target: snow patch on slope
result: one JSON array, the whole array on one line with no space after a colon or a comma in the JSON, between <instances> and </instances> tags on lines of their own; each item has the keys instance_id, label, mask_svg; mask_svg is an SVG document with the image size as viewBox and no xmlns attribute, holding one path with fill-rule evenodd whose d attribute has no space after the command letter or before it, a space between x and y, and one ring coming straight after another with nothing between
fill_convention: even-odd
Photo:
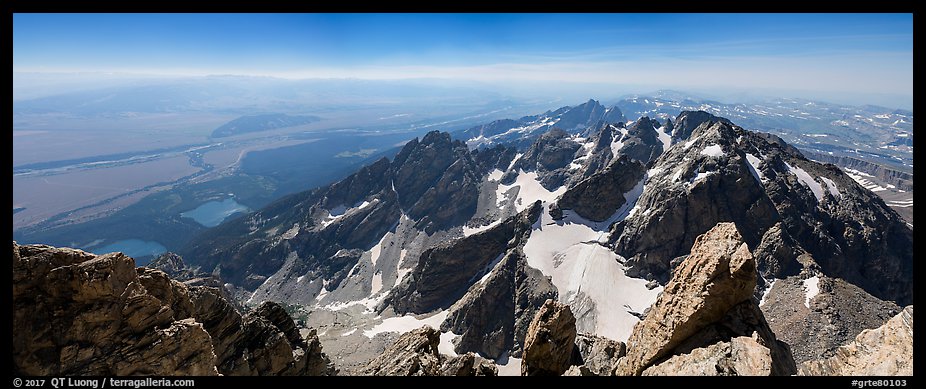
<instances>
[{"instance_id":1,"label":"snow patch on slope","mask_svg":"<svg viewBox=\"0 0 926 389\"><path fill-rule=\"evenodd\" d=\"M371 338L380 333L387 332L394 332L403 333L420 328L423 324L439 330L441 323L447 318L449 311L443 310L425 318L419 319L411 315L388 318L368 330L363 331L364 336Z\"/></svg>"},{"instance_id":2,"label":"snow patch on slope","mask_svg":"<svg viewBox=\"0 0 926 389\"><path fill-rule=\"evenodd\" d=\"M650 290L645 287L646 280L626 277L622 258L597 242L606 231L597 231L586 225L574 223L555 223L545 210L537 227L531 234L523 249L529 265L539 270L545 275L551 277L554 285L559 291L559 301L572 305L576 313L579 304L586 305L585 297L594 304L594 309L577 318L580 332L588 332L626 342L638 318L627 311L641 312L653 303L662 288Z\"/></svg>"},{"instance_id":3,"label":"snow patch on slope","mask_svg":"<svg viewBox=\"0 0 926 389\"><path fill-rule=\"evenodd\" d=\"M699 138L700 137L695 137L685 142L684 146L682 147L686 150L696 143Z\"/></svg>"},{"instance_id":4,"label":"snow patch on slope","mask_svg":"<svg viewBox=\"0 0 926 389\"><path fill-rule=\"evenodd\" d=\"M371 254L370 258L373 266L375 267L378 260L382 252L384 242L393 235L391 232L386 232L377 244L371 248L370 252Z\"/></svg>"},{"instance_id":5,"label":"snow patch on slope","mask_svg":"<svg viewBox=\"0 0 926 389\"><path fill-rule=\"evenodd\" d=\"M819 203L823 200L823 190L822 186L811 177L809 173L799 167L794 167L789 164L786 161L785 164L790 173L794 174L798 179L799 182L810 188Z\"/></svg>"},{"instance_id":6,"label":"snow patch on slope","mask_svg":"<svg viewBox=\"0 0 926 389\"><path fill-rule=\"evenodd\" d=\"M760 307L764 305L767 301L767 299L772 289L777 281L777 279L773 279L768 285L763 294L760 300L759 305Z\"/></svg>"},{"instance_id":7,"label":"snow patch on slope","mask_svg":"<svg viewBox=\"0 0 926 389\"><path fill-rule=\"evenodd\" d=\"M665 126L661 126L661 127L657 129L657 134L659 139L663 145L663 154L672 146L672 141L671 134L665 132Z\"/></svg>"},{"instance_id":8,"label":"snow patch on slope","mask_svg":"<svg viewBox=\"0 0 926 389\"><path fill-rule=\"evenodd\" d=\"M649 177L648 173L628 192L624 193L624 197L626 201L615 213L616 216L611 219L612 222L622 220L633 216L637 212L639 208L637 203L639 198L645 190L645 185Z\"/></svg>"},{"instance_id":9,"label":"snow patch on slope","mask_svg":"<svg viewBox=\"0 0 926 389\"><path fill-rule=\"evenodd\" d=\"M442 354L452 357L456 357L458 355L455 351L453 341L456 338L460 336L450 331L442 332L439 339L438 351Z\"/></svg>"},{"instance_id":10,"label":"snow patch on slope","mask_svg":"<svg viewBox=\"0 0 926 389\"><path fill-rule=\"evenodd\" d=\"M624 141L623 143L622 138L628 134L628 130L625 128L620 128L618 133L614 134L610 147L613 157L616 158L619 154L620 149L624 147Z\"/></svg>"},{"instance_id":11,"label":"snow patch on slope","mask_svg":"<svg viewBox=\"0 0 926 389\"><path fill-rule=\"evenodd\" d=\"M494 169L486 178L490 181L499 181L505 173L498 169Z\"/></svg>"},{"instance_id":12,"label":"snow patch on slope","mask_svg":"<svg viewBox=\"0 0 926 389\"><path fill-rule=\"evenodd\" d=\"M698 172L695 177L691 180L689 184L692 184L697 182L713 174L718 173L715 171L708 171L704 172Z\"/></svg>"},{"instance_id":13,"label":"snow patch on slope","mask_svg":"<svg viewBox=\"0 0 926 389\"><path fill-rule=\"evenodd\" d=\"M548 190L542 186L537 178L537 172L525 172L519 169L519 173L516 178L515 182L510 185L499 184L498 188L496 192L497 204L501 207L506 200L511 201L506 194L511 188L518 187L517 196L513 201L517 212L521 212L532 204L535 200L540 200L544 202L552 202L564 193L567 189L565 185L558 188L553 191Z\"/></svg>"},{"instance_id":14,"label":"snow patch on slope","mask_svg":"<svg viewBox=\"0 0 926 389\"><path fill-rule=\"evenodd\" d=\"M333 223L339 219L351 213L361 210L372 204L368 201L362 201L349 208L343 205L336 206L329 211L329 215L322 222L323 228Z\"/></svg>"},{"instance_id":15,"label":"snow patch on slope","mask_svg":"<svg viewBox=\"0 0 926 389\"><path fill-rule=\"evenodd\" d=\"M720 157L724 155L724 153L720 145L713 144L704 148L700 153L701 155L705 155L713 157Z\"/></svg>"},{"instance_id":16,"label":"snow patch on slope","mask_svg":"<svg viewBox=\"0 0 926 389\"><path fill-rule=\"evenodd\" d=\"M819 292L819 276L813 276L803 281L803 288L805 292L805 299L804 303L805 307L810 308L810 302Z\"/></svg>"},{"instance_id":17,"label":"snow patch on slope","mask_svg":"<svg viewBox=\"0 0 926 389\"><path fill-rule=\"evenodd\" d=\"M383 286L382 277L382 272L377 272L372 276L371 286L371 290L370 294L375 295L381 291Z\"/></svg>"},{"instance_id":18,"label":"snow patch on slope","mask_svg":"<svg viewBox=\"0 0 926 389\"><path fill-rule=\"evenodd\" d=\"M463 233L465 237L487 230L492 228L496 226L502 222L501 218L487 225L474 227L463 226Z\"/></svg>"},{"instance_id":19,"label":"snow patch on slope","mask_svg":"<svg viewBox=\"0 0 926 389\"><path fill-rule=\"evenodd\" d=\"M512 160L506 170L506 171L510 171L518 160L523 156L523 153L518 153Z\"/></svg>"},{"instance_id":20,"label":"snow patch on slope","mask_svg":"<svg viewBox=\"0 0 926 389\"><path fill-rule=\"evenodd\" d=\"M498 376L521 376L521 369L522 359L508 356L507 353L495 361L498 369Z\"/></svg>"},{"instance_id":21,"label":"snow patch on slope","mask_svg":"<svg viewBox=\"0 0 926 389\"><path fill-rule=\"evenodd\" d=\"M750 171L753 176L760 184L766 181L764 176L759 168L760 162L761 164L761 159L750 153L746 153L746 157L748 164L750 168Z\"/></svg>"},{"instance_id":22,"label":"snow patch on slope","mask_svg":"<svg viewBox=\"0 0 926 389\"><path fill-rule=\"evenodd\" d=\"M837 198L841 198L842 197L841 193L836 185L833 181L828 178L820 176L822 177L819 178L823 181L831 195Z\"/></svg>"}]
</instances>

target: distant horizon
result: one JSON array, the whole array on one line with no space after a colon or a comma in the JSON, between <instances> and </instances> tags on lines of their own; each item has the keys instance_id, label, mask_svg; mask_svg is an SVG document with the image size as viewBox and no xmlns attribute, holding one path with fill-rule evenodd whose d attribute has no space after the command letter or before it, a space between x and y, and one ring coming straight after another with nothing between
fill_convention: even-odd
<instances>
[{"instance_id":1,"label":"distant horizon","mask_svg":"<svg viewBox=\"0 0 926 389\"><path fill-rule=\"evenodd\" d=\"M913 108L913 14L18 14L13 15L13 73L112 73L171 77L186 76L231 75L293 79L354 79L387 80L430 79L488 84L503 88L574 91L589 85L603 88L631 85L652 89L740 92L773 90L805 98Z\"/></svg>"},{"instance_id":2,"label":"distant horizon","mask_svg":"<svg viewBox=\"0 0 926 389\"><path fill-rule=\"evenodd\" d=\"M467 80L432 78L380 79L349 77L305 78L289 78L270 75L228 74L180 75L143 73L86 71L82 72L24 72L14 71L14 102L23 101L79 91L88 91L130 85L158 85L144 81L154 80L171 81L228 78L301 82L322 81L359 81L409 83L446 83L474 88L479 87L489 87L497 92L518 90L518 86L502 86ZM900 96L884 96L872 98L870 94L866 100L842 96L816 96L810 91L776 91L772 89L751 89L745 88L707 91L696 88L682 88L670 86L628 86L623 90L614 85L596 85L594 90L609 89L612 93L591 92L583 94L581 85L571 86L567 99L577 100L573 104L579 104L590 99L601 101L633 95L650 96L660 92L676 92L707 100L713 100L727 104L760 102L775 99L799 99L840 105L855 106L871 105L894 109L912 110L912 101ZM78 86L58 92L47 91L43 92L32 91L34 85L16 86L16 76L85 77L101 77L98 78L75 80ZM28 89L25 97L17 97L18 88ZM113 85L105 84L107 77L115 78Z\"/></svg>"}]
</instances>

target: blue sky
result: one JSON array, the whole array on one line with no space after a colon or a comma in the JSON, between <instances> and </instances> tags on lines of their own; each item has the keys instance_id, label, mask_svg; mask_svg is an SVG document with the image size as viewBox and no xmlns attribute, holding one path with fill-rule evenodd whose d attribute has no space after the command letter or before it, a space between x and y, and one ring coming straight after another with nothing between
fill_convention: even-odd
<instances>
[{"instance_id":1,"label":"blue sky","mask_svg":"<svg viewBox=\"0 0 926 389\"><path fill-rule=\"evenodd\" d=\"M628 84L683 88L745 88L816 91L822 94L845 93L912 96L913 58L913 17L908 14L336 14L15 14L13 29L14 72L117 72L184 75L226 74L263 75L292 78L339 77L386 79L429 77L490 82L538 82Z\"/></svg>"}]
</instances>

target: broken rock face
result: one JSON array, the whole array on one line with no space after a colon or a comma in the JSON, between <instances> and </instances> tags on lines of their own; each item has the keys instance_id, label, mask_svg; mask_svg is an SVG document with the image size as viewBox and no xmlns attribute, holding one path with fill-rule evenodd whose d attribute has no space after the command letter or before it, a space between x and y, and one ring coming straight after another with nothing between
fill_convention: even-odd
<instances>
[{"instance_id":1,"label":"broken rock face","mask_svg":"<svg viewBox=\"0 0 926 389\"><path fill-rule=\"evenodd\" d=\"M119 253L98 256L78 250L53 248L49 246L20 246L13 242L13 356L15 373L30 375L134 375L143 374L180 375L216 375L215 358L210 337L201 324L193 320L177 320L173 308L150 294L139 279L132 259Z\"/></svg>"},{"instance_id":2,"label":"broken rock face","mask_svg":"<svg viewBox=\"0 0 926 389\"><path fill-rule=\"evenodd\" d=\"M618 360L626 354L626 347L624 343L599 336L587 334L578 334L576 338L576 349L577 353L574 353L574 364L584 368L584 371L580 369L586 375L606 376L612 374L616 368Z\"/></svg>"},{"instance_id":3,"label":"broken rock face","mask_svg":"<svg viewBox=\"0 0 926 389\"><path fill-rule=\"evenodd\" d=\"M278 304L266 303L254 313L242 317L214 287L190 287L167 277L163 272L142 267L136 268L134 260L118 252L99 256L78 250L36 245L20 246L13 241L13 364L15 373L26 375L230 375L322 375L335 373L316 338L300 338L288 314Z\"/></svg>"},{"instance_id":4,"label":"broken rock face","mask_svg":"<svg viewBox=\"0 0 926 389\"><path fill-rule=\"evenodd\" d=\"M429 326L424 326L418 329L407 332L402 335L378 357L372 360L360 374L367 375L388 376L496 376L498 371L494 364L472 353L468 353L451 358L446 357L438 352L438 348L440 341L440 332Z\"/></svg>"},{"instance_id":5,"label":"broken rock face","mask_svg":"<svg viewBox=\"0 0 926 389\"><path fill-rule=\"evenodd\" d=\"M387 376L436 376L440 374L441 358L438 349L440 332L428 326L424 326L416 330L410 331L404 334L391 346L386 349L383 354L371 361L362 373L366 375Z\"/></svg>"},{"instance_id":6,"label":"broken rock face","mask_svg":"<svg viewBox=\"0 0 926 389\"><path fill-rule=\"evenodd\" d=\"M839 348L834 356L827 359L804 362L799 366L799 375L854 375L876 376L913 375L913 306L911 305L877 329L862 331L853 342Z\"/></svg>"},{"instance_id":7,"label":"broken rock face","mask_svg":"<svg viewBox=\"0 0 926 389\"><path fill-rule=\"evenodd\" d=\"M691 369L687 373L738 374L794 374L794 363L787 345L777 341L752 296L757 277L755 261L733 223L721 223L696 239L690 255L676 268L674 276L642 322L637 323L627 345L627 355L619 361L617 375L639 375L651 367L649 374L665 374L674 371L674 367L685 365ZM690 360L717 366L712 370L707 366L692 366Z\"/></svg>"},{"instance_id":8,"label":"broken rock face","mask_svg":"<svg viewBox=\"0 0 926 389\"><path fill-rule=\"evenodd\" d=\"M769 375L772 362L769 350L753 338L745 337L737 337L728 342L719 342L706 347L693 350L689 353L676 355L663 362L650 367L643 371L642 375L689 376L734 375L748 375L752 376Z\"/></svg>"},{"instance_id":9,"label":"broken rock face","mask_svg":"<svg viewBox=\"0 0 926 389\"><path fill-rule=\"evenodd\" d=\"M569 368L576 336L575 318L569 306L549 299L543 305L529 326L526 338L522 364L522 375L528 376L539 375L561 375Z\"/></svg>"}]
</instances>

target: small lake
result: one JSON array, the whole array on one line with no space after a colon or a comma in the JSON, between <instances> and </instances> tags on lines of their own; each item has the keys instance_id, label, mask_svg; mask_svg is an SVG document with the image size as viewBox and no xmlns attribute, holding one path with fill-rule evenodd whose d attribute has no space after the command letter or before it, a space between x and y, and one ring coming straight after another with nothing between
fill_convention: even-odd
<instances>
[{"instance_id":1,"label":"small lake","mask_svg":"<svg viewBox=\"0 0 926 389\"><path fill-rule=\"evenodd\" d=\"M149 256L157 256L167 251L166 247L159 243L154 241L145 241L138 239L127 239L118 241L102 247L91 250L94 253L100 255L112 252L122 252L126 255L136 259L136 266L141 266L146 265L148 261L138 261L138 257Z\"/></svg>"},{"instance_id":2,"label":"small lake","mask_svg":"<svg viewBox=\"0 0 926 389\"><path fill-rule=\"evenodd\" d=\"M219 224L227 218L232 215L239 212L247 212L249 209L245 206L236 202L233 198L228 198L222 201L209 201L192 210L181 213L182 217L190 218L202 225L206 227L213 227Z\"/></svg>"}]
</instances>

